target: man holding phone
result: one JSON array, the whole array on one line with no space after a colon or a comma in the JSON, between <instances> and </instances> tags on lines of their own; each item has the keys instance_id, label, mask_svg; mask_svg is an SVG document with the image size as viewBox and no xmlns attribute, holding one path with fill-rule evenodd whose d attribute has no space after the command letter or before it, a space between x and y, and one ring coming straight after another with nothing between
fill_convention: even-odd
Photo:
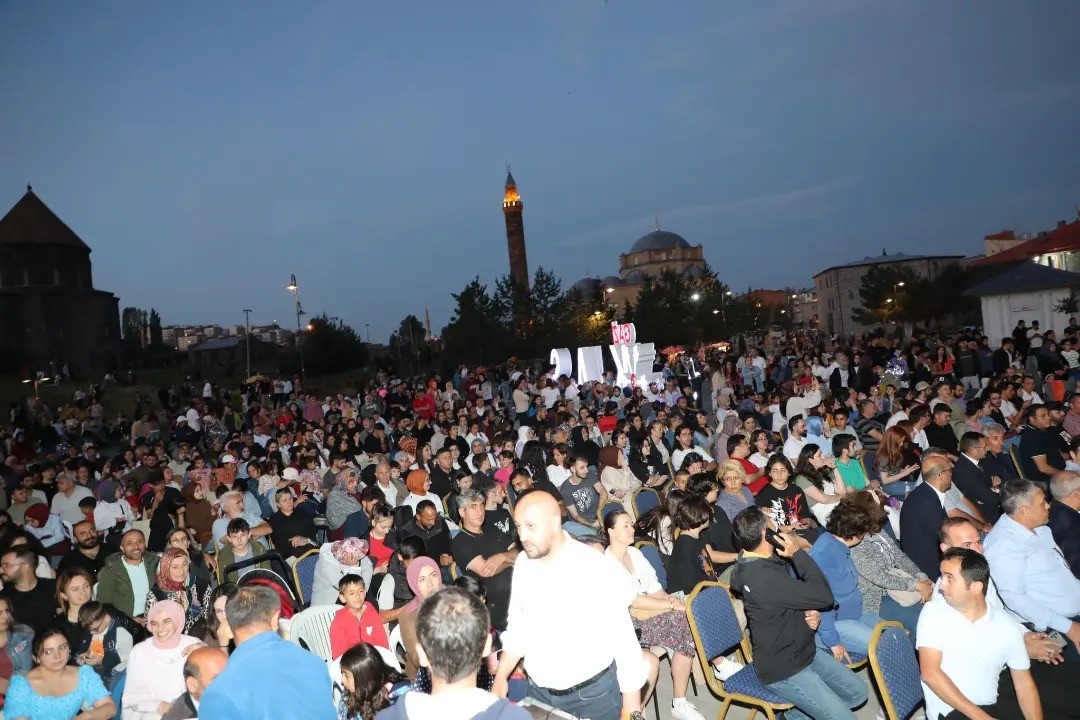
<instances>
[{"instance_id":1,"label":"man holding phone","mask_svg":"<svg viewBox=\"0 0 1080 720\"><path fill-rule=\"evenodd\" d=\"M818 609L833 607L835 600L825 576L806 552L810 544L793 533L777 533L772 522L759 507L748 507L736 515L733 525L736 546L741 550L731 581L731 589L742 597L749 626L756 669L761 681L797 708L787 713L790 718L805 718L811 713L840 720L855 720L853 710L867 702L866 684L827 651L817 648L814 639ZM788 570L794 567L794 577Z\"/></svg>"}]
</instances>

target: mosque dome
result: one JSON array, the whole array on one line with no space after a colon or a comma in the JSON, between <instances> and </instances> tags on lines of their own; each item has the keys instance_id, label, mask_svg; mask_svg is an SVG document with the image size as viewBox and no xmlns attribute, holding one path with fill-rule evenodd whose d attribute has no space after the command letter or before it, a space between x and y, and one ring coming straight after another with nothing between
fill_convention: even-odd
<instances>
[{"instance_id":1,"label":"mosque dome","mask_svg":"<svg viewBox=\"0 0 1080 720\"><path fill-rule=\"evenodd\" d=\"M624 279L623 282L628 285L645 283L648 279L648 275L643 271L639 269L635 269L628 273Z\"/></svg>"},{"instance_id":2,"label":"mosque dome","mask_svg":"<svg viewBox=\"0 0 1080 720\"><path fill-rule=\"evenodd\" d=\"M705 276L705 271L701 266L695 265L689 265L683 270L682 275L685 277L699 278Z\"/></svg>"},{"instance_id":3,"label":"mosque dome","mask_svg":"<svg viewBox=\"0 0 1080 720\"><path fill-rule=\"evenodd\" d=\"M657 229L638 239L633 245L630 251L631 254L645 251L670 249L679 248L687 248L691 247L688 241L681 236L675 233Z\"/></svg>"},{"instance_id":4,"label":"mosque dome","mask_svg":"<svg viewBox=\"0 0 1080 720\"><path fill-rule=\"evenodd\" d=\"M586 277L574 283L570 289L584 295L589 295L600 291L604 283L598 278Z\"/></svg>"},{"instance_id":5,"label":"mosque dome","mask_svg":"<svg viewBox=\"0 0 1080 720\"><path fill-rule=\"evenodd\" d=\"M623 285L623 280L617 276L611 275L603 278L602 283L605 288L611 288Z\"/></svg>"}]
</instances>

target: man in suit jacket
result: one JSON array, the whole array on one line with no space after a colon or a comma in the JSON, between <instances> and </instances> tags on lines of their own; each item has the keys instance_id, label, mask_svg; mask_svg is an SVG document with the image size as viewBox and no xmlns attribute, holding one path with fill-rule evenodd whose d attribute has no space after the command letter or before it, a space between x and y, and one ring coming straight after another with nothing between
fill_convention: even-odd
<instances>
[{"instance_id":1,"label":"man in suit jacket","mask_svg":"<svg viewBox=\"0 0 1080 720\"><path fill-rule=\"evenodd\" d=\"M930 580L936 581L940 575L940 558L938 544L938 534L941 525L947 517L944 493L951 488L951 464L947 458L935 455L924 460L921 468L923 481L908 496L901 507L900 526L900 541L902 550Z\"/></svg>"},{"instance_id":2,"label":"man in suit jacket","mask_svg":"<svg viewBox=\"0 0 1080 720\"><path fill-rule=\"evenodd\" d=\"M994 490L994 483L990 475L985 472L979 464L984 458L988 450L986 438L980 433L967 431L960 439L959 448L960 455L953 469L952 481L968 502L976 507L986 522L995 523L1002 513L998 494Z\"/></svg>"},{"instance_id":3,"label":"man in suit jacket","mask_svg":"<svg viewBox=\"0 0 1080 720\"><path fill-rule=\"evenodd\" d=\"M1050 506L1048 523L1055 541L1058 545L1074 576L1080 579L1080 474L1064 471L1054 476L1050 487L1053 500Z\"/></svg>"}]
</instances>

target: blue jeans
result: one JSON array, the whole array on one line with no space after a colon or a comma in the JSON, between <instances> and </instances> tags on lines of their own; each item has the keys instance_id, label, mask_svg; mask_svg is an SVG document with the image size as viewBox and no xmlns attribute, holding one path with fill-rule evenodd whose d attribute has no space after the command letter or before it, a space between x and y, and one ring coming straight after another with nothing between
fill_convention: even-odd
<instances>
[{"instance_id":1,"label":"blue jeans","mask_svg":"<svg viewBox=\"0 0 1080 720\"><path fill-rule=\"evenodd\" d=\"M865 682L852 671L834 659L829 652L818 649L811 664L791 677L768 685L772 690L797 707L784 713L786 720L855 720L853 709L862 706L867 700L867 690Z\"/></svg>"},{"instance_id":2,"label":"blue jeans","mask_svg":"<svg viewBox=\"0 0 1080 720\"><path fill-rule=\"evenodd\" d=\"M567 532L574 536L591 535L598 535L598 530L572 520L569 520L563 523L562 528Z\"/></svg>"},{"instance_id":3,"label":"blue jeans","mask_svg":"<svg viewBox=\"0 0 1080 720\"><path fill-rule=\"evenodd\" d=\"M529 681L527 695L576 717L594 720L619 720L622 713L622 698L613 663L596 681L568 695L555 695Z\"/></svg>"},{"instance_id":4,"label":"blue jeans","mask_svg":"<svg viewBox=\"0 0 1080 720\"><path fill-rule=\"evenodd\" d=\"M883 619L872 612L864 611L860 618L835 621L835 628L840 637L840 641L849 652L856 652L866 656L869 651L869 644L875 625ZM818 647L827 651L830 650L824 645L820 633L815 636Z\"/></svg>"},{"instance_id":5,"label":"blue jeans","mask_svg":"<svg viewBox=\"0 0 1080 720\"><path fill-rule=\"evenodd\" d=\"M899 480L888 483L882 483L882 490L891 497L895 497L901 500L905 499L907 495L915 488L917 481L913 480Z\"/></svg>"},{"instance_id":6,"label":"blue jeans","mask_svg":"<svg viewBox=\"0 0 1080 720\"><path fill-rule=\"evenodd\" d=\"M917 623L924 603L919 602L907 607L900 605L887 594L882 597L878 614L884 620L900 622L908 632L909 637L913 645L915 644Z\"/></svg>"}]
</instances>

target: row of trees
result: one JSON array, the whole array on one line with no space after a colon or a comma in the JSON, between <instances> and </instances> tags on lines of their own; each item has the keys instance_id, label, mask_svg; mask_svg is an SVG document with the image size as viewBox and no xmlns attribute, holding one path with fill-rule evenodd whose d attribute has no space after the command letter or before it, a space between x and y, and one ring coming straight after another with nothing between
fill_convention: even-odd
<instances>
[{"instance_id":1,"label":"row of trees","mask_svg":"<svg viewBox=\"0 0 1080 720\"><path fill-rule=\"evenodd\" d=\"M965 290L972 285L974 279L969 271L957 263L946 265L933 279L922 276L909 266L899 265L875 265L863 275L859 290L859 306L850 313L854 321L866 325L882 325L890 323L908 323L932 326L940 325L949 317L960 323L978 315L978 299L964 295Z\"/></svg>"}]
</instances>

